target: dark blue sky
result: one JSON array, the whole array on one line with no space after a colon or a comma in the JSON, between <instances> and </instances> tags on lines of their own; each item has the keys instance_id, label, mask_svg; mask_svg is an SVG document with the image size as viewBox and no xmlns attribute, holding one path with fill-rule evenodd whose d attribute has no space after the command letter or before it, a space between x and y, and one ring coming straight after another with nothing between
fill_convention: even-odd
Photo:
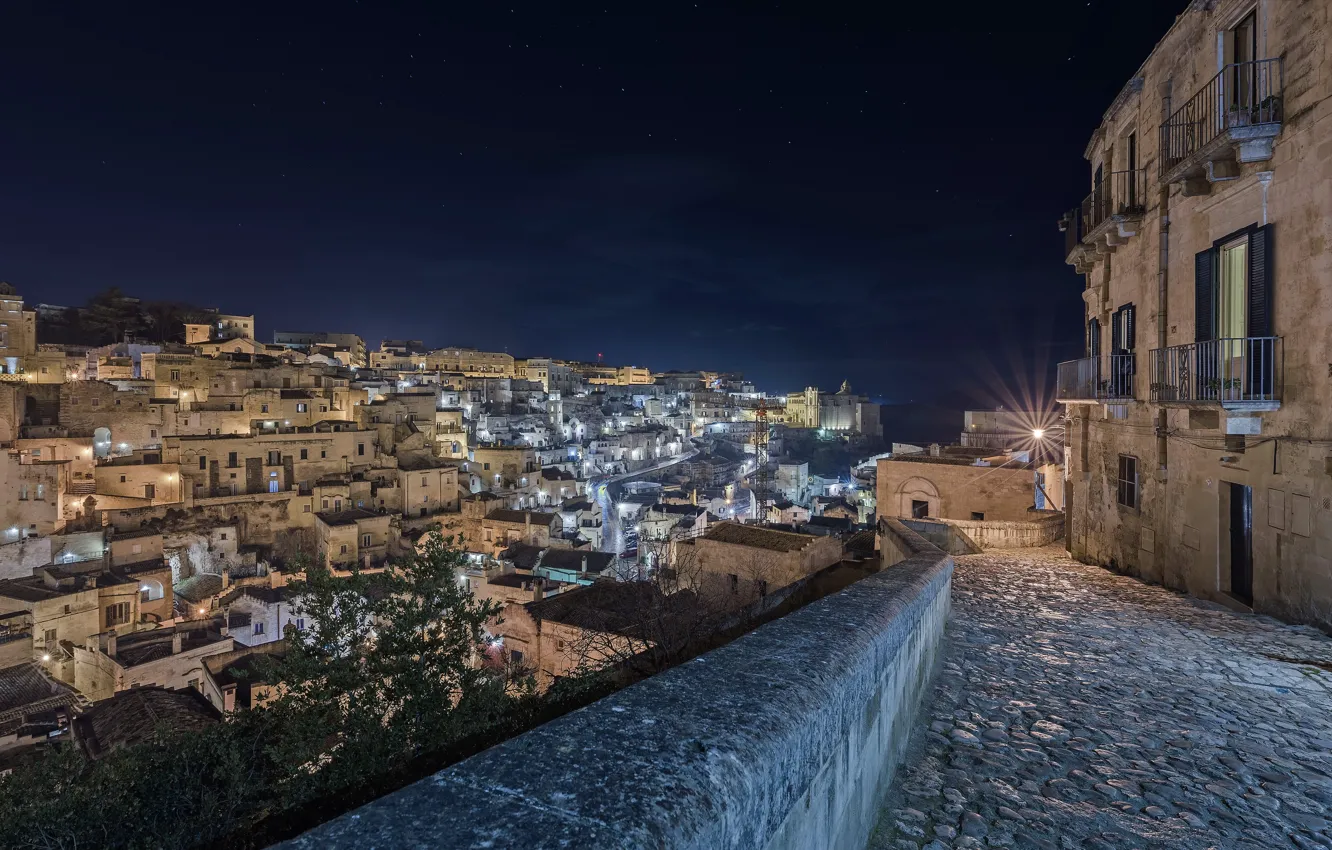
<instances>
[{"instance_id":1,"label":"dark blue sky","mask_svg":"<svg viewBox=\"0 0 1332 850\"><path fill-rule=\"evenodd\" d=\"M1102 112L1185 4L1163 0L954 4L780 3L390 3L323 0L311 3L141 4L9 2L0 15L0 273L32 302L74 304L111 285L146 298L175 298L256 315L263 339L275 328L344 330L509 351L671 368L738 368L773 391L842 381L887 399L982 404L995 384L1042 386L1043 370L1078 353L1081 337L1080 279L1064 263L1056 219L1087 192L1082 151Z\"/></svg>"}]
</instances>

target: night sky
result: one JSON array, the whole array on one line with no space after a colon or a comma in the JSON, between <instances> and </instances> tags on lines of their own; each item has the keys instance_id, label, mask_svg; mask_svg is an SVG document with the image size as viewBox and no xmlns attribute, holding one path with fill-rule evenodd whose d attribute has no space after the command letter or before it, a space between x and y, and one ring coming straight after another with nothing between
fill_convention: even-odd
<instances>
[{"instance_id":1,"label":"night sky","mask_svg":"<svg viewBox=\"0 0 1332 850\"><path fill-rule=\"evenodd\" d=\"M174 4L54 3L6 2L0 22L0 273L32 303L78 304L109 285L146 298L175 298L256 316L263 341L276 329L356 331L374 346L386 335L494 350L670 368L739 369L773 392L850 382L884 401L956 405L1001 402L1003 391L1045 387L1054 362L1076 356L1081 346L1081 280L1064 262L1056 219L1089 191L1083 149L1107 105L1186 4L1183 0L997 3L782 3L357 2Z\"/></svg>"}]
</instances>

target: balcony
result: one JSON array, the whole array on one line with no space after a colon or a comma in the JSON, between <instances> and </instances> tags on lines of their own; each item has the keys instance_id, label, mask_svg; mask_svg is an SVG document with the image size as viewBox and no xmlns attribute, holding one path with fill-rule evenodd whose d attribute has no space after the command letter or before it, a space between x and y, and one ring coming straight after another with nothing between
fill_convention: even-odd
<instances>
[{"instance_id":1,"label":"balcony","mask_svg":"<svg viewBox=\"0 0 1332 850\"><path fill-rule=\"evenodd\" d=\"M1213 183L1239 178L1239 164L1270 160L1283 120L1283 62L1278 58L1227 65L1167 119L1160 129L1160 178L1163 183L1183 183L1185 195L1208 194Z\"/></svg>"},{"instance_id":2,"label":"balcony","mask_svg":"<svg viewBox=\"0 0 1332 850\"><path fill-rule=\"evenodd\" d=\"M1112 172L1103 179L1083 201L1081 205L1068 213L1061 221L1060 226L1065 233L1065 261L1074 266L1080 274L1089 272L1101 257L1113 253L1115 249L1136 235L1146 208L1147 191L1145 168L1128 171Z\"/></svg>"},{"instance_id":3,"label":"balcony","mask_svg":"<svg viewBox=\"0 0 1332 850\"><path fill-rule=\"evenodd\" d=\"M1280 407L1283 376L1281 337L1250 337L1201 341L1151 351L1151 401L1166 405L1193 406L1219 406L1226 409L1242 411L1276 410Z\"/></svg>"},{"instance_id":4,"label":"balcony","mask_svg":"<svg viewBox=\"0 0 1332 850\"><path fill-rule=\"evenodd\" d=\"M1057 368L1057 400L1062 403L1125 403L1134 400L1135 356L1132 352L1077 360L1060 363Z\"/></svg>"}]
</instances>

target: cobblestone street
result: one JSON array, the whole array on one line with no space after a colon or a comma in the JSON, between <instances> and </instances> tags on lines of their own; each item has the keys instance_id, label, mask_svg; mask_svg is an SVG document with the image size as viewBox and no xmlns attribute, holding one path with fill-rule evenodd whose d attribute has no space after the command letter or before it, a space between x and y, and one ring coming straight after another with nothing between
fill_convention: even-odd
<instances>
[{"instance_id":1,"label":"cobblestone street","mask_svg":"<svg viewBox=\"0 0 1332 850\"><path fill-rule=\"evenodd\" d=\"M1041 848L1332 848L1332 652L1332 640L1315 630L1239 614L1073 561L1060 549L957 557L949 642L931 702L924 707L907 762L899 771L870 848L900 850L990 847Z\"/></svg>"}]
</instances>

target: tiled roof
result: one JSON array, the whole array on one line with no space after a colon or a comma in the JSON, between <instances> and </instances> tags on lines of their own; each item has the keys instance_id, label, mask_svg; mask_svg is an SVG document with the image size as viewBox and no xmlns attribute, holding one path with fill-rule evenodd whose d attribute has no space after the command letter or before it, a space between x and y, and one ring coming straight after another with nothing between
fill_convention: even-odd
<instances>
[{"instance_id":1,"label":"tiled roof","mask_svg":"<svg viewBox=\"0 0 1332 850\"><path fill-rule=\"evenodd\" d=\"M545 568L583 572L585 563L587 573L600 574L611 566L615 558L614 554L588 550L568 549L551 547L546 550L540 565Z\"/></svg>"},{"instance_id":2,"label":"tiled roof","mask_svg":"<svg viewBox=\"0 0 1332 850\"><path fill-rule=\"evenodd\" d=\"M551 526L557 518L557 514L531 511L504 509L496 509L487 514L486 519L491 521L521 524L530 523L537 526Z\"/></svg>"},{"instance_id":3,"label":"tiled roof","mask_svg":"<svg viewBox=\"0 0 1332 850\"><path fill-rule=\"evenodd\" d=\"M26 662L0 670L0 723L23 715L76 703L80 700L79 694L66 684L52 680L36 662Z\"/></svg>"},{"instance_id":4,"label":"tiled roof","mask_svg":"<svg viewBox=\"0 0 1332 850\"><path fill-rule=\"evenodd\" d=\"M526 604L525 608L534 619L565 624L590 631L619 634L632 634L641 630L641 625L647 617L659 618L674 612L684 612L699 602L692 592L685 591L663 598L661 590L650 582L599 581L592 584Z\"/></svg>"},{"instance_id":5,"label":"tiled roof","mask_svg":"<svg viewBox=\"0 0 1332 850\"><path fill-rule=\"evenodd\" d=\"M541 547L519 542L514 542L499 557L513 563L517 569L532 570L540 560L542 551Z\"/></svg>"},{"instance_id":6,"label":"tiled roof","mask_svg":"<svg viewBox=\"0 0 1332 850\"><path fill-rule=\"evenodd\" d=\"M222 579L221 575L203 574L188 577L173 586L174 595L191 603L197 603L213 597L222 591Z\"/></svg>"},{"instance_id":7,"label":"tiled roof","mask_svg":"<svg viewBox=\"0 0 1332 850\"><path fill-rule=\"evenodd\" d=\"M175 732L199 731L221 721L221 715L200 693L191 689L175 691L157 687L142 687L120 692L111 698L99 702L74 722L74 734L81 748L94 759L116 749L145 741L159 729Z\"/></svg>"}]
</instances>

